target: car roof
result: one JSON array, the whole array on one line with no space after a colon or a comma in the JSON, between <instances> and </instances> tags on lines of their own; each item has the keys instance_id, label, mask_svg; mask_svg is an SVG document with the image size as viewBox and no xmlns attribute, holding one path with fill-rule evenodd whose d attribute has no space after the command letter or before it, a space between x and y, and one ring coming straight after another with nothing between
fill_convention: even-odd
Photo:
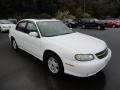
<instances>
[{"instance_id":1,"label":"car roof","mask_svg":"<svg viewBox=\"0 0 120 90\"><path fill-rule=\"evenodd\" d=\"M98 19L96 18L79 18L82 19Z\"/></svg>"},{"instance_id":2,"label":"car roof","mask_svg":"<svg viewBox=\"0 0 120 90\"><path fill-rule=\"evenodd\" d=\"M49 21L59 21L61 20L53 19L24 19L20 21L29 21L36 22Z\"/></svg>"}]
</instances>

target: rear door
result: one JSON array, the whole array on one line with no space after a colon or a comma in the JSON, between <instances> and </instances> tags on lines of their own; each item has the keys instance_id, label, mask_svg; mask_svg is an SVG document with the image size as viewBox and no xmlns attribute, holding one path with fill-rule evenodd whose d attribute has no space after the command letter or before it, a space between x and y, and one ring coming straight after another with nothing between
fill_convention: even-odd
<instances>
[{"instance_id":1,"label":"rear door","mask_svg":"<svg viewBox=\"0 0 120 90\"><path fill-rule=\"evenodd\" d=\"M25 32L25 31L27 23L26 21L22 21L18 23L16 27L15 34L14 32L14 37L17 43L20 48L26 48L24 47L26 43L25 35L26 37Z\"/></svg>"},{"instance_id":2,"label":"rear door","mask_svg":"<svg viewBox=\"0 0 120 90\"><path fill-rule=\"evenodd\" d=\"M97 24L94 19L90 19L90 23L91 27L93 27L97 26Z\"/></svg>"}]
</instances>

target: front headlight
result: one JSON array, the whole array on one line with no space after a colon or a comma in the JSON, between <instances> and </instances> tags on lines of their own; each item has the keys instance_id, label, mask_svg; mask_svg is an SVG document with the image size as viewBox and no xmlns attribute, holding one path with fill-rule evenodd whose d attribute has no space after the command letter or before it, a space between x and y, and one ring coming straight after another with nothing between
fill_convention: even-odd
<instances>
[{"instance_id":1,"label":"front headlight","mask_svg":"<svg viewBox=\"0 0 120 90\"><path fill-rule=\"evenodd\" d=\"M76 54L75 57L76 60L81 61L89 61L94 59L94 56L91 54Z\"/></svg>"}]
</instances>

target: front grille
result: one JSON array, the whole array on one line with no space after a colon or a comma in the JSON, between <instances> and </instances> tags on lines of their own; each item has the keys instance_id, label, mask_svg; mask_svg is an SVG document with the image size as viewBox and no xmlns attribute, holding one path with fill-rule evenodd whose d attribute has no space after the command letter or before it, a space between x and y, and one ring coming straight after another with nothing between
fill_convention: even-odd
<instances>
[{"instance_id":1,"label":"front grille","mask_svg":"<svg viewBox=\"0 0 120 90\"><path fill-rule=\"evenodd\" d=\"M106 49L96 54L97 58L101 59L105 58L108 54L108 49L106 47Z\"/></svg>"}]
</instances>

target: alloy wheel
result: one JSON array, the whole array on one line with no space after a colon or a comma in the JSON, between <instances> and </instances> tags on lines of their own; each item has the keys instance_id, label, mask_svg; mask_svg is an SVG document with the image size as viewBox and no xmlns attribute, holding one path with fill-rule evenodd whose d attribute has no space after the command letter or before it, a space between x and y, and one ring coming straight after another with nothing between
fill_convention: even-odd
<instances>
[{"instance_id":1,"label":"alloy wheel","mask_svg":"<svg viewBox=\"0 0 120 90\"><path fill-rule=\"evenodd\" d=\"M52 73L57 74L59 71L59 65L57 61L54 57L50 57L48 60L48 67L49 69Z\"/></svg>"}]
</instances>

